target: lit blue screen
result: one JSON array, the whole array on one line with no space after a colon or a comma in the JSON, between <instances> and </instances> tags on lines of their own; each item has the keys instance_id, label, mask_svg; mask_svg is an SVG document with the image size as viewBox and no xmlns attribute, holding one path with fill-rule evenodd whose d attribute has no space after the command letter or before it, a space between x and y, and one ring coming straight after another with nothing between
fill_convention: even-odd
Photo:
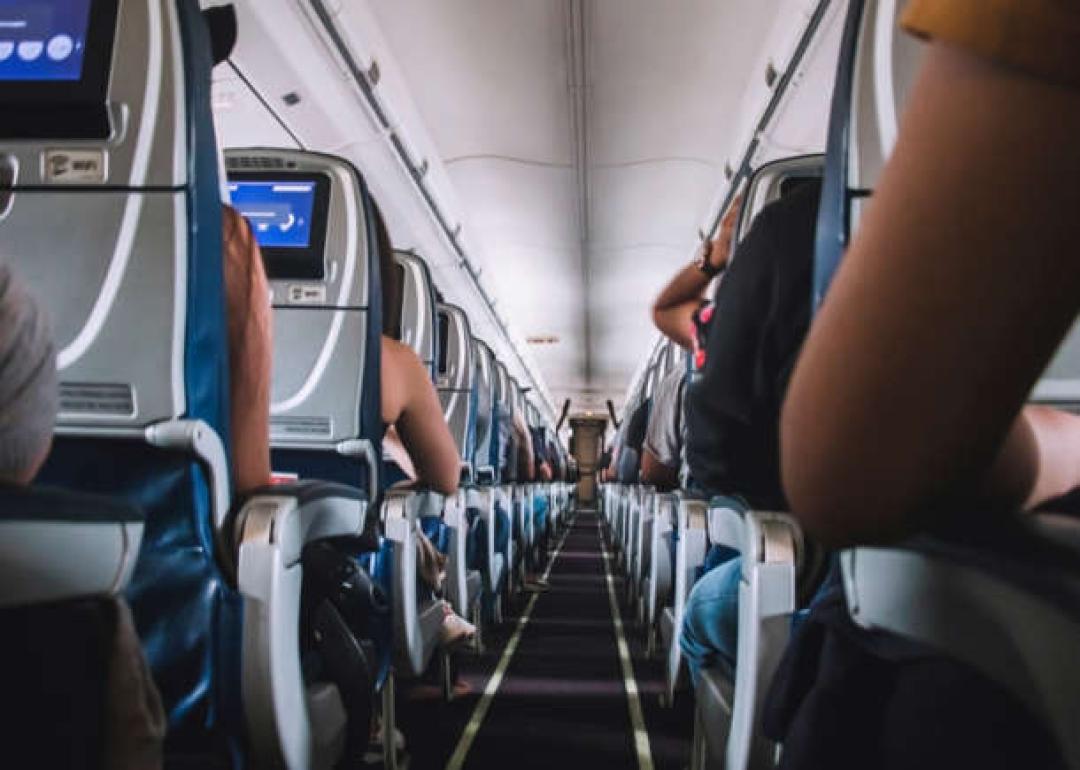
<instances>
[{"instance_id":1,"label":"lit blue screen","mask_svg":"<svg viewBox=\"0 0 1080 770\"><path fill-rule=\"evenodd\" d=\"M5 2L0 0L0 81L77 81L81 79L88 27L91 0L49 0Z\"/></svg>"},{"instance_id":2,"label":"lit blue screen","mask_svg":"<svg viewBox=\"0 0 1080 770\"><path fill-rule=\"evenodd\" d=\"M260 246L275 248L309 248L311 238L311 221L315 197L316 183L303 181L289 182L233 182L229 187L232 204L251 224Z\"/></svg>"}]
</instances>

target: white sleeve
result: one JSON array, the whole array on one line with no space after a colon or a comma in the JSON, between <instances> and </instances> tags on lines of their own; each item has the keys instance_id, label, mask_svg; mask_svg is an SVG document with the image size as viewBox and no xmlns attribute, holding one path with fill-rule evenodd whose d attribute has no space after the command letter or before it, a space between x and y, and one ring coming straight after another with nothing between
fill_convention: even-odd
<instances>
[{"instance_id":1,"label":"white sleeve","mask_svg":"<svg viewBox=\"0 0 1080 770\"><path fill-rule=\"evenodd\" d=\"M656 395L646 434L645 447L660 463L670 468L679 468L681 461L681 437L678 430L679 422L677 411L680 403L679 394L682 382L682 374L677 372L669 375L661 383Z\"/></svg>"}]
</instances>

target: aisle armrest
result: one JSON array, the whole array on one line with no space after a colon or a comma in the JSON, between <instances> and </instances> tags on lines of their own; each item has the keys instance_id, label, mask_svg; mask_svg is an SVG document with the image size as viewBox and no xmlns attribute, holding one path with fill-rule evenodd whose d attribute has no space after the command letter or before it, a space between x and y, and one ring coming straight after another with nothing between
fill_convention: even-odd
<instances>
[{"instance_id":1,"label":"aisle armrest","mask_svg":"<svg viewBox=\"0 0 1080 770\"><path fill-rule=\"evenodd\" d=\"M841 553L843 583L851 618L863 628L894 633L927 645L971 666L1007 689L1051 730L1071 767L1080 767L1080 733L1076 729L1076 716L1080 711L1080 669L1070 662L1080 642L1080 584L1074 562L1062 568L1038 557L1015 575L1003 558L999 567L989 567L984 555L963 550L913 548L858 548ZM1043 517L1036 526L1037 533L1055 545L1076 549L1076 522ZM1042 591L1036 584L1045 581Z\"/></svg>"},{"instance_id":2,"label":"aisle armrest","mask_svg":"<svg viewBox=\"0 0 1080 770\"><path fill-rule=\"evenodd\" d=\"M0 608L55 602L91 596L114 596L124 590L132 574L142 539L144 520L142 512L127 503L106 498L43 488L27 489L7 487L0 489Z\"/></svg>"},{"instance_id":3,"label":"aisle armrest","mask_svg":"<svg viewBox=\"0 0 1080 770\"><path fill-rule=\"evenodd\" d=\"M386 536L394 545L392 598L394 625L395 660L411 676L420 676L427 667L438 644L440 630L445 617L441 603L424 596L425 589L421 587L418 567L416 533L417 523L423 515L441 515L446 499L430 491L391 490L384 495L382 515Z\"/></svg>"},{"instance_id":4,"label":"aisle armrest","mask_svg":"<svg viewBox=\"0 0 1080 770\"><path fill-rule=\"evenodd\" d=\"M366 493L340 484L306 481L260 489L248 498L237 515L234 528L237 547L238 585L244 599L243 698L250 739L257 766L330 768L338 761L333 749L342 746L345 717L340 698L326 698L325 684L306 687L301 670L300 639L300 612L302 577L301 555L306 544L323 539L362 534L368 506ZM309 713L318 705L320 720L312 720Z\"/></svg>"}]
</instances>

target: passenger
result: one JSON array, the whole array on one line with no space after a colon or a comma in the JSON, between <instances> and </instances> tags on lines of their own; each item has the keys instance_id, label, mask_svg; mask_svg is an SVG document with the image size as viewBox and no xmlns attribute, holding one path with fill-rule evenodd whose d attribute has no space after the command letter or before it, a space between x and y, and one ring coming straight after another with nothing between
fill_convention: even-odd
<instances>
[{"instance_id":1,"label":"passenger","mask_svg":"<svg viewBox=\"0 0 1080 770\"><path fill-rule=\"evenodd\" d=\"M783 480L796 516L807 531L833 547L889 543L928 531L975 542L1005 529L1019 514L1071 491L1080 481L1080 418L1046 407L1024 406L1031 391L1080 310L1080 277L1077 173L1080 169L1080 4L1053 0L918 0L907 5L902 21L908 30L931 39L904 111L894 149L797 362L781 423ZM993 676L992 682L968 667L891 634L880 640L853 630L842 587L835 587L815 611L814 621L795 643L772 690L766 730L785 741L785 767L1063 767L1067 764L1041 712L1017 706ZM845 740L820 739L842 725Z\"/></svg>"},{"instance_id":2,"label":"passenger","mask_svg":"<svg viewBox=\"0 0 1080 770\"><path fill-rule=\"evenodd\" d=\"M617 482L625 484L636 484L639 478L642 454L652 403L651 397L637 405L626 419L620 430L622 442L616 444L615 454L613 456L614 478Z\"/></svg>"},{"instance_id":3,"label":"passenger","mask_svg":"<svg viewBox=\"0 0 1080 770\"><path fill-rule=\"evenodd\" d=\"M547 484L553 480L553 471L544 428L529 429L533 458L533 477L537 482ZM537 534L541 554L547 553L548 541L548 499L546 495L538 494L534 496L534 530Z\"/></svg>"},{"instance_id":4,"label":"passenger","mask_svg":"<svg viewBox=\"0 0 1080 770\"><path fill-rule=\"evenodd\" d=\"M410 347L384 334L381 339L381 416L386 429L384 450L392 460L397 484L417 483L446 496L456 495L461 469L461 461L428 370ZM383 293L383 329L394 329L401 314L399 272L394 266L392 245L381 214L376 209L376 224ZM419 573L430 591L437 596L441 592L445 576L445 558L417 525L414 530L417 541ZM476 627L453 612L450 604L444 601L445 616L440 639L446 647L465 641L476 635Z\"/></svg>"},{"instance_id":5,"label":"passenger","mask_svg":"<svg viewBox=\"0 0 1080 770\"><path fill-rule=\"evenodd\" d=\"M1023 404L1080 310L1080 262L1073 258L1080 242L1080 144L1080 4L1045 0L1004 0L992 3L916 0L907 7L903 22L910 31L933 39L902 119L896 147L798 361L782 418L783 476L795 515L809 532L832 546L891 542L916 532L956 523L959 511L977 511L983 517L1028 509L1073 490L1080 482L1080 418L1057 410Z\"/></svg>"},{"instance_id":6,"label":"passenger","mask_svg":"<svg viewBox=\"0 0 1080 770\"><path fill-rule=\"evenodd\" d=\"M809 324L812 268L820 184L804 184L760 212L728 270L740 201L736 201L724 218L718 238L708 245L700 262L682 270L656 300L653 317L661 331L687 350L698 348L698 372L685 394L686 489L705 497L720 494L741 496L752 508L787 510L779 470L779 417L788 377ZM737 643L738 596L741 562L730 549L715 546L705 566L718 565L697 582L687 600L680 642L695 684L702 668L719 665L734 671ZM706 339L699 341L694 320L711 279L725 270L710 316L703 324Z\"/></svg>"},{"instance_id":7,"label":"passenger","mask_svg":"<svg viewBox=\"0 0 1080 770\"><path fill-rule=\"evenodd\" d=\"M55 351L45 315L6 263L0 263L0 484L23 486L31 483L47 456L51 445L58 404L58 388Z\"/></svg>"},{"instance_id":8,"label":"passenger","mask_svg":"<svg viewBox=\"0 0 1080 770\"><path fill-rule=\"evenodd\" d=\"M642 483L654 486L663 493L679 487L679 472L682 464L683 446L683 403L687 378L685 371L678 369L668 374L658 385L654 398L654 404L650 415L641 457L640 478Z\"/></svg>"},{"instance_id":9,"label":"passenger","mask_svg":"<svg viewBox=\"0 0 1080 770\"><path fill-rule=\"evenodd\" d=\"M509 479L520 484L529 484L535 480L533 438L522 412L520 409L514 411L511 421L511 446L508 456L508 465L514 470ZM523 589L528 592L541 592L548 589L548 581L534 571L526 571ZM534 532L539 532L536 528L536 509L529 513L533 516Z\"/></svg>"}]
</instances>

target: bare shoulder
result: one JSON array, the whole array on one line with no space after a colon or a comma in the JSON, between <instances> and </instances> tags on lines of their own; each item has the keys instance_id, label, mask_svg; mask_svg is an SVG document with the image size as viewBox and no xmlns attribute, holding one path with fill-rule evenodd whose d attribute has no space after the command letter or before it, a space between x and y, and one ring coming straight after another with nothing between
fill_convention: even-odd
<instances>
[{"instance_id":1,"label":"bare shoulder","mask_svg":"<svg viewBox=\"0 0 1080 770\"><path fill-rule=\"evenodd\" d=\"M389 337L382 336L382 345L383 369L392 371L396 378L408 378L416 376L417 372L423 372L423 365L416 353L411 347Z\"/></svg>"}]
</instances>

